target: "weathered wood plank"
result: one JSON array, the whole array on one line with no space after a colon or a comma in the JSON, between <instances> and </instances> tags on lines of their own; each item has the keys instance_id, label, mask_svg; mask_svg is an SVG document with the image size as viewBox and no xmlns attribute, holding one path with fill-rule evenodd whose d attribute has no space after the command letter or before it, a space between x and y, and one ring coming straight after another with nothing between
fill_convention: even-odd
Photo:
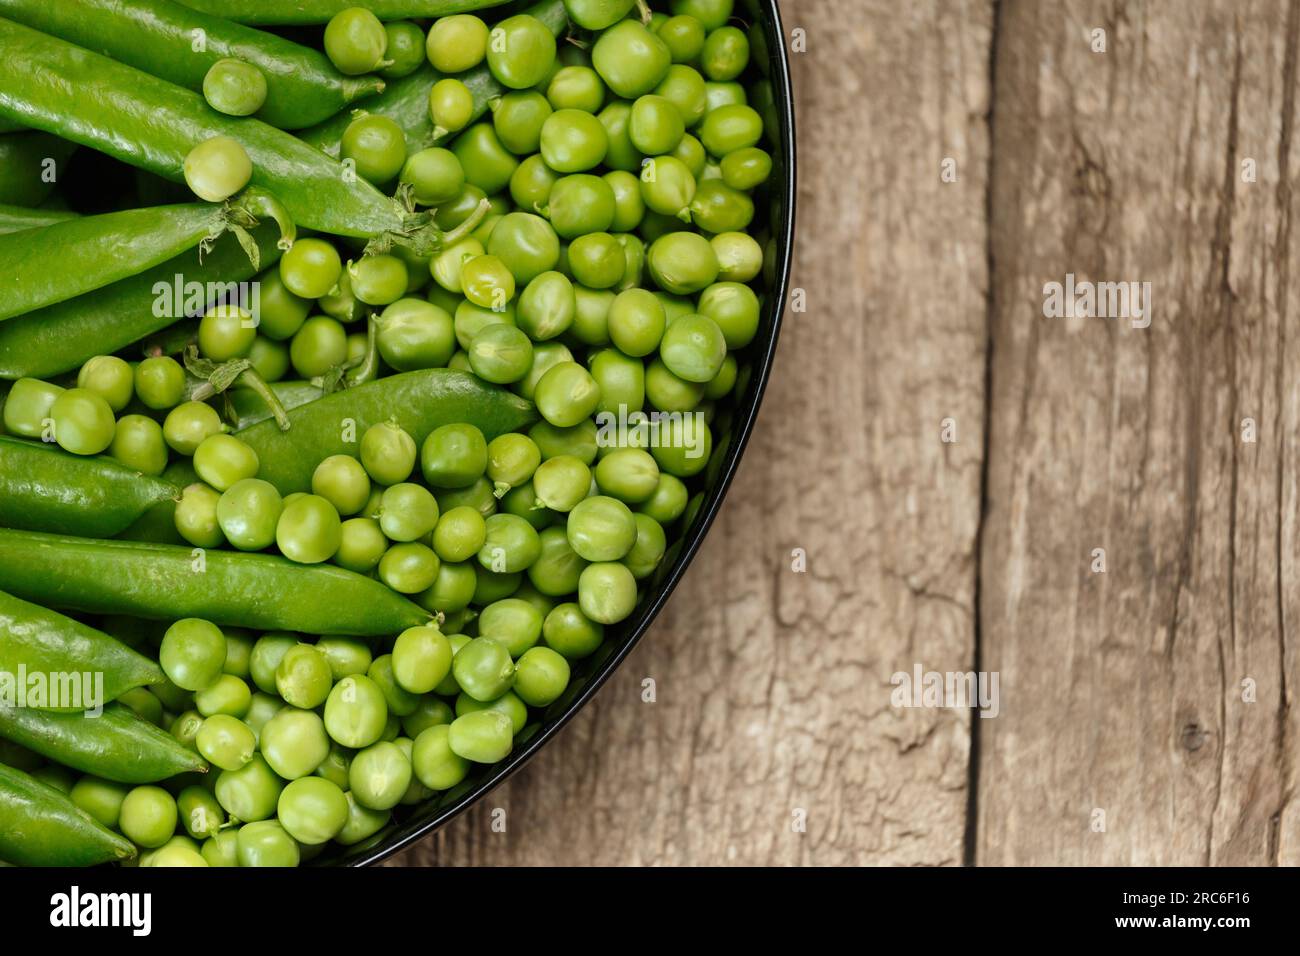
<instances>
[{"instance_id":1,"label":"weathered wood plank","mask_svg":"<svg viewBox=\"0 0 1300 956\"><path fill-rule=\"evenodd\" d=\"M410 864L950 864L962 861L968 771L968 715L951 711L898 711L889 705L889 675L914 665L965 671L973 655L974 547L979 508L986 328L985 185L990 2L853 3L805 0L785 4L787 27L807 30L808 53L795 56L800 142L799 246L793 283L808 290L808 312L789 316L760 424L720 519L659 624L588 709L519 776L480 806L395 862ZM491 808L507 808L507 833L491 832ZM658 703L641 703L640 681L656 679ZM791 571L793 548L807 549L808 573ZM953 418L958 442L940 442L942 419ZM943 158L956 159L957 182L941 182ZM791 827L799 808L807 812L806 834Z\"/></svg>"},{"instance_id":2,"label":"weathered wood plank","mask_svg":"<svg viewBox=\"0 0 1300 956\"><path fill-rule=\"evenodd\" d=\"M1292 147L1300 8L1283 0L1045 4L1013 0L1002 4L996 49L992 218L994 297L991 445L981 570L983 668L1001 672L1002 717L980 722L977 862L985 864L1262 864L1300 860L1300 825L1295 808L1295 638L1284 626L1300 612L1296 485L1300 392L1292 374L1297 356L1293 181L1300 165ZM1080 280L1152 282L1151 327L1114 319L1045 318L1043 286L1071 272ZM1106 52L1090 49L1091 29L1106 29ZM1092 571L1093 549L1105 549L1106 573ZM1245 418L1256 422L1257 441L1242 440ZM1243 702L1243 680L1254 682L1255 702ZM1255 162L1256 182L1242 178L1246 160ZM1098 811L1105 813L1105 833L1090 827Z\"/></svg>"}]
</instances>

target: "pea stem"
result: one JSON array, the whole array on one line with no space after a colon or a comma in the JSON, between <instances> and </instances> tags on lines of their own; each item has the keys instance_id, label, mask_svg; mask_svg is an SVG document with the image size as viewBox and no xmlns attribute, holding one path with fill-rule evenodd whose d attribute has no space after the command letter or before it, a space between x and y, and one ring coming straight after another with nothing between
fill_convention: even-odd
<instances>
[{"instance_id":1,"label":"pea stem","mask_svg":"<svg viewBox=\"0 0 1300 956\"><path fill-rule=\"evenodd\" d=\"M368 318L367 331L367 348L360 361L355 364L348 372L345 377L346 382L349 387L366 383L376 379L378 370L377 333L378 323L375 315L372 311Z\"/></svg>"},{"instance_id":2,"label":"pea stem","mask_svg":"<svg viewBox=\"0 0 1300 956\"><path fill-rule=\"evenodd\" d=\"M652 13L646 0L636 0L636 4L643 26L649 27L652 20Z\"/></svg>"},{"instance_id":3,"label":"pea stem","mask_svg":"<svg viewBox=\"0 0 1300 956\"><path fill-rule=\"evenodd\" d=\"M452 230L444 232L442 236L442 247L446 248L458 242L474 231L486 216L491 208L490 200L483 198L478 204L473 212L468 216L466 220Z\"/></svg>"},{"instance_id":4,"label":"pea stem","mask_svg":"<svg viewBox=\"0 0 1300 956\"><path fill-rule=\"evenodd\" d=\"M251 389L262 398L272 413L281 431L287 431L292 427L285 408L273 391L258 372L250 367L242 372L238 379L240 384Z\"/></svg>"},{"instance_id":5,"label":"pea stem","mask_svg":"<svg viewBox=\"0 0 1300 956\"><path fill-rule=\"evenodd\" d=\"M293 244L296 238L296 226L286 208L274 195L257 187L251 187L244 190L237 199L230 203L229 208L234 224L247 228L255 227L260 220L267 218L274 220L280 231L280 238L277 242L278 249L286 252Z\"/></svg>"}]
</instances>

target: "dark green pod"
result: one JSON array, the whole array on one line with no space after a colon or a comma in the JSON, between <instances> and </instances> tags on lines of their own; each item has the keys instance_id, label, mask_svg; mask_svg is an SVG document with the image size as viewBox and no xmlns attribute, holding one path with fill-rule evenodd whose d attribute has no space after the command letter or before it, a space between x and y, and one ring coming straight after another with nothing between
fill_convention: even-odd
<instances>
[{"instance_id":1,"label":"dark green pod","mask_svg":"<svg viewBox=\"0 0 1300 956\"><path fill-rule=\"evenodd\" d=\"M390 84L384 92L356 104L360 110L392 119L406 134L408 153L413 153L427 147L441 144L455 137L459 131L436 135L429 111L429 94L432 86L443 77L426 63L419 70ZM492 75L487 63L482 64L455 77L467 86L473 98L472 122L486 113L491 99L508 92ZM342 136L353 119L352 111L345 111L311 128L299 131L299 137L332 156L339 156ZM558 37L563 33L568 21L562 0L545 0L525 11L542 22Z\"/></svg>"},{"instance_id":2,"label":"dark green pod","mask_svg":"<svg viewBox=\"0 0 1300 956\"><path fill-rule=\"evenodd\" d=\"M24 708L0 706L0 735L65 766L117 782L133 784L157 782L187 771L207 771L207 765L200 755L154 725L139 718L123 704L107 704L99 716L87 716L80 713L57 713Z\"/></svg>"},{"instance_id":3,"label":"dark green pod","mask_svg":"<svg viewBox=\"0 0 1300 956\"><path fill-rule=\"evenodd\" d=\"M498 6L504 0L365 0L364 5L351 0L178 0L186 6L240 23L274 25L305 24L325 24L336 14L347 8L362 5L382 20L417 18L433 18Z\"/></svg>"},{"instance_id":4,"label":"dark green pod","mask_svg":"<svg viewBox=\"0 0 1300 956\"><path fill-rule=\"evenodd\" d=\"M20 771L0 764L0 859L18 866L58 866L79 867L129 859L135 856L135 849L131 842L107 829L74 804L66 795Z\"/></svg>"},{"instance_id":5,"label":"dark green pod","mask_svg":"<svg viewBox=\"0 0 1300 956\"><path fill-rule=\"evenodd\" d=\"M114 700L129 689L162 682L164 674L157 664L108 635L48 609L0 592L0 633L5 637L0 642L0 673L17 675L23 667L27 674L51 674L88 671L102 676L102 703ZM82 709L69 707L46 707L52 710Z\"/></svg>"},{"instance_id":6,"label":"dark green pod","mask_svg":"<svg viewBox=\"0 0 1300 956\"><path fill-rule=\"evenodd\" d=\"M111 59L5 19L0 19L0 114L102 152L176 182L184 182L183 161L193 147L214 136L227 135L241 142L253 164L252 184L264 187L282 202L297 225L338 235L370 238L391 233L411 234L425 224L368 183L348 174L341 164L290 134L252 118L237 119L216 113L199 94Z\"/></svg>"},{"instance_id":7,"label":"dark green pod","mask_svg":"<svg viewBox=\"0 0 1300 956\"><path fill-rule=\"evenodd\" d=\"M76 218L77 214L72 212L55 210L30 209L23 207L0 204L0 235L46 226L69 219Z\"/></svg>"},{"instance_id":8,"label":"dark green pod","mask_svg":"<svg viewBox=\"0 0 1300 956\"><path fill-rule=\"evenodd\" d=\"M45 175L49 168L46 161L52 161L55 179L62 176L66 161L76 149L76 145L44 133L28 130L0 134L0 203L29 207L38 205L48 197L54 188L54 182Z\"/></svg>"},{"instance_id":9,"label":"dark green pod","mask_svg":"<svg viewBox=\"0 0 1300 956\"><path fill-rule=\"evenodd\" d=\"M168 621L192 616L228 626L354 636L390 635L427 622L432 615L376 580L330 565L300 565L280 556L123 541L104 541L0 529L0 589L43 606Z\"/></svg>"},{"instance_id":10,"label":"dark green pod","mask_svg":"<svg viewBox=\"0 0 1300 956\"><path fill-rule=\"evenodd\" d=\"M268 83L265 104L254 115L262 121L282 129L297 129L320 122L356 99L384 90L384 81L376 76L349 77L339 72L321 52L254 29L165 0L0 0L0 15L77 44L197 92L202 92L205 75L212 64L223 58L234 58L258 67ZM203 50L194 50L194 37L201 32L204 39Z\"/></svg>"},{"instance_id":11,"label":"dark green pod","mask_svg":"<svg viewBox=\"0 0 1300 956\"><path fill-rule=\"evenodd\" d=\"M0 526L88 537L110 537L125 529L154 505L179 497L181 489L159 478L146 476L108 457L85 457L67 453L52 444L0 436Z\"/></svg>"},{"instance_id":12,"label":"dark green pod","mask_svg":"<svg viewBox=\"0 0 1300 956\"><path fill-rule=\"evenodd\" d=\"M251 279L257 271L233 234L223 235L205 255L196 248L144 272L101 289L0 323L0 380L27 377L47 379L75 369L95 355L112 353L183 318L184 293L179 302L172 293L180 279L182 291L189 283L230 285ZM275 263L280 256L275 225L268 223L253 230L263 267Z\"/></svg>"},{"instance_id":13,"label":"dark green pod","mask_svg":"<svg viewBox=\"0 0 1300 956\"><path fill-rule=\"evenodd\" d=\"M288 412L291 427L283 432L273 420L264 421L238 432L238 437L257 452L261 464L258 476L274 485L283 494L310 490L312 474L322 459L337 454L358 454L361 437L369 426L393 419L404 428L419 446L433 429L449 423L471 423L480 429L488 440L506 432L521 429L537 419L532 403L503 389L485 383L470 374L449 369L437 368L403 373L333 393Z\"/></svg>"}]
</instances>

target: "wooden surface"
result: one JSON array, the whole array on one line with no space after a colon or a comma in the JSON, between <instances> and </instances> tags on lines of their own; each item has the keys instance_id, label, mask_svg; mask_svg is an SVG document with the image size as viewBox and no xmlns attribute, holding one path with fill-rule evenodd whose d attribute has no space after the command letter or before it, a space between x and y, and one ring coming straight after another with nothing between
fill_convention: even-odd
<instances>
[{"instance_id":1,"label":"wooden surface","mask_svg":"<svg viewBox=\"0 0 1300 956\"><path fill-rule=\"evenodd\" d=\"M1299 238L1291 239L1300 143L1294 151L1300 0L1111 2L917 0L913 3L785 0L786 27L806 30L808 52L793 56L800 152L799 239L792 284L808 290L808 312L788 315L761 420L720 518L656 627L587 709L515 779L394 864L1294 864L1300 861L1295 622L1300 614L1300 429ZM993 670L1000 675L1000 715L890 706L891 673ZM1152 323L1044 316L1043 284L1077 279L1152 282ZM640 701L644 677L657 682L657 703ZM806 549L807 572L791 570L793 548ZM506 810L506 832L493 832L494 808Z\"/></svg>"}]
</instances>

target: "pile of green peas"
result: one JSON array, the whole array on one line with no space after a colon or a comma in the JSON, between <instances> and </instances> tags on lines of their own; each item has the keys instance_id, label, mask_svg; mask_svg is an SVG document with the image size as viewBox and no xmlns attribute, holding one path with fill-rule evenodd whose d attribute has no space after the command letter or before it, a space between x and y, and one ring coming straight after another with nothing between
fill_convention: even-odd
<instances>
[{"instance_id":1,"label":"pile of green peas","mask_svg":"<svg viewBox=\"0 0 1300 956\"><path fill-rule=\"evenodd\" d=\"M26 378L15 383L4 407L4 428L85 455L106 453L145 474L184 476L174 530L194 547L273 551L302 564L328 563L379 579L437 616L376 646L351 638L280 633L253 634L195 619L174 622L158 641L166 685L129 692L122 700L204 756L213 773L133 788L90 777L66 781L74 802L142 848L141 865L297 865L334 843L351 846L375 836L399 810L459 785L476 765L504 760L521 732L568 689L572 667L600 647L606 626L626 620L701 498L689 487L711 458L713 406L738 386L737 356L759 334L764 247L755 236L755 195L773 174L763 118L739 80L750 65L750 38L728 0L671 0L644 22L632 0L608 23L599 14L620 5L567 0L573 42L559 41L542 22L521 13L493 25L472 14L385 25L363 8L343 11L325 28L324 51L342 72L406 76L426 57L441 77L428 90L429 119L448 144L409 151L406 132L390 117L360 109L340 140L340 157L385 192L403 188L448 231L464 223L486 198L491 209L473 231L427 258L398 245L383 255L363 255L359 243L324 235L301 238L261 277L258 321L237 305L216 305L198 322L197 350L214 363L246 358L263 381L319 380L370 355L373 376L444 366L469 372L533 401L541 419L529 429L488 440L472 424L443 425L419 443L392 420L366 429L355 453L318 461L309 492L284 496L258 476L259 462L173 356L86 361L72 388ZM260 107L256 80L218 63L203 89L222 111L244 116ZM658 442L605 430L602 416L673 413ZM472 92L458 76L485 63L504 91L475 122Z\"/></svg>"}]
</instances>

